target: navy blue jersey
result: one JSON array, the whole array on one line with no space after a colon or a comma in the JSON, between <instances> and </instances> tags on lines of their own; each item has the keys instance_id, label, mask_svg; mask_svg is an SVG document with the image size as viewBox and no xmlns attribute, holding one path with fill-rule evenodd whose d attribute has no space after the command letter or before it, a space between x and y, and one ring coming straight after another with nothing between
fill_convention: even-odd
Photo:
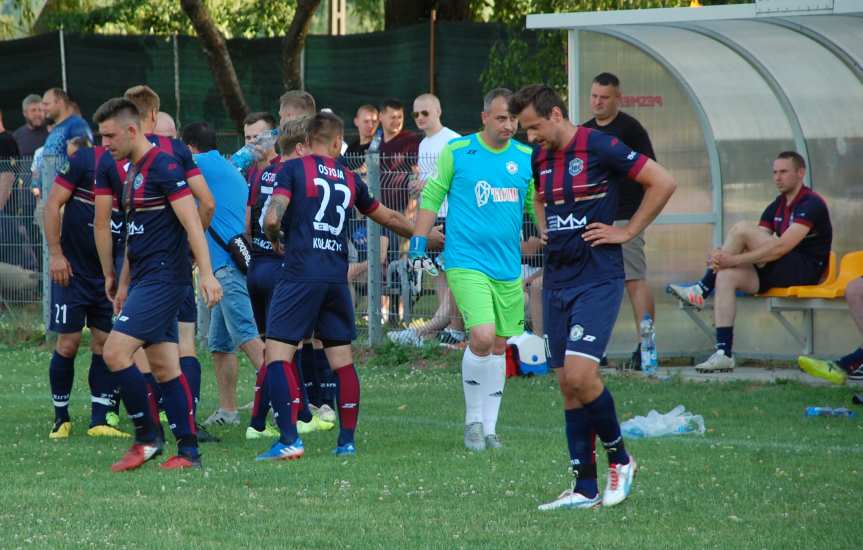
<instances>
[{"instance_id":1,"label":"navy blue jersey","mask_svg":"<svg viewBox=\"0 0 863 550\"><path fill-rule=\"evenodd\" d=\"M251 234L252 240L251 245L253 257L267 256L272 257L278 257L273 250L272 244L268 239L263 230L263 219L271 198L276 179L276 175L282 164L278 156L272 163L262 169L253 169L258 178L250 180L250 186L247 206L251 208L250 215ZM250 178L252 174L253 170L250 170Z\"/></svg>"},{"instance_id":2,"label":"navy blue jersey","mask_svg":"<svg viewBox=\"0 0 863 550\"><path fill-rule=\"evenodd\" d=\"M56 176L54 183L72 192L72 198L65 206L63 214L60 243L63 253L71 265L74 274L92 278L99 278L103 276L93 234L94 202L94 187L95 157L93 148L81 148L72 155L61 173Z\"/></svg>"},{"instance_id":3,"label":"navy blue jersey","mask_svg":"<svg viewBox=\"0 0 863 550\"><path fill-rule=\"evenodd\" d=\"M161 151L173 157L178 161L184 172L184 181L201 173L195 162L192 154L187 145L179 139L160 136L153 134L146 134L147 139Z\"/></svg>"},{"instance_id":4,"label":"navy blue jersey","mask_svg":"<svg viewBox=\"0 0 863 550\"><path fill-rule=\"evenodd\" d=\"M282 229L285 235L285 255L281 278L296 281L310 281L344 283L347 279L348 255L349 209L355 207L364 214L374 212L380 205L361 178L333 159L314 155L285 161L277 173L274 194L288 197L291 201L282 221Z\"/></svg>"},{"instance_id":5,"label":"navy blue jersey","mask_svg":"<svg viewBox=\"0 0 863 550\"><path fill-rule=\"evenodd\" d=\"M809 232L793 250L805 255L815 261L825 266L829 259L829 255L832 245L832 227L826 203L822 197L804 185L789 205L784 195L780 195L766 208L758 224L780 237L792 224L797 223L804 225L809 228Z\"/></svg>"},{"instance_id":6,"label":"navy blue jersey","mask_svg":"<svg viewBox=\"0 0 863 550\"><path fill-rule=\"evenodd\" d=\"M126 170L128 166L128 161L116 161L104 147L94 146L95 176L94 191L100 188L110 190L114 188L121 188L126 175ZM120 209L118 200L115 196L112 202L111 229L113 241L113 255L115 259L121 257L125 252L125 242L124 215Z\"/></svg>"},{"instance_id":7,"label":"navy blue jersey","mask_svg":"<svg viewBox=\"0 0 863 550\"><path fill-rule=\"evenodd\" d=\"M624 277L620 244L591 247L581 236L587 225L598 222L610 225L614 222L618 203L620 185L635 184L625 182L635 178L649 158L634 151L617 138L603 133L579 126L572 141L560 150L535 149L532 158L533 172L537 195L545 204L545 215L549 241L544 252L544 288L562 288Z\"/></svg>"},{"instance_id":8,"label":"navy blue jersey","mask_svg":"<svg viewBox=\"0 0 863 550\"><path fill-rule=\"evenodd\" d=\"M126 216L127 252L131 268L131 280L154 279L178 283L191 283L191 268L189 248L186 233L168 202L190 195L191 191L184 178L185 171L175 158L153 147L135 165L130 165L124 181L118 187L115 183L109 190L97 186L96 193L100 195L110 193L117 199ZM129 188L129 196L124 195L124 188Z\"/></svg>"}]
</instances>

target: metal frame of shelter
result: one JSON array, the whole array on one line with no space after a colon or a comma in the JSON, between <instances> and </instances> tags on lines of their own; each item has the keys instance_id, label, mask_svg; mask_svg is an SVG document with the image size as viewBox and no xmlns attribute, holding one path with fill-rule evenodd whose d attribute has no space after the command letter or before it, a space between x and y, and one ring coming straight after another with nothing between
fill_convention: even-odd
<instances>
[{"instance_id":1,"label":"metal frame of shelter","mask_svg":"<svg viewBox=\"0 0 863 550\"><path fill-rule=\"evenodd\" d=\"M571 113L578 113L580 101L580 31L589 31L614 37L643 51L668 71L679 83L690 100L703 131L708 158L713 200L713 212L707 213L662 215L654 222L660 224L713 224L713 244L720 245L724 236L723 215L722 170L712 124L703 103L685 76L668 57L642 40L627 32L626 27L632 25L682 29L715 40L744 59L763 79L775 96L789 123L796 148L808 162L809 154L805 133L800 121L800 115L770 67L752 51L739 42L711 28L710 22L733 20L755 20L784 28L811 39L831 52L863 83L863 50L851 51L833 38L815 28L802 24L796 16L807 15L838 15L860 17L860 28L863 29L863 0L759 0L752 4L745 4L691 8L668 8L572 13L538 14L527 15L527 28L534 30L568 30L567 66L568 70L568 104ZM808 171L806 185L812 185Z\"/></svg>"}]
</instances>

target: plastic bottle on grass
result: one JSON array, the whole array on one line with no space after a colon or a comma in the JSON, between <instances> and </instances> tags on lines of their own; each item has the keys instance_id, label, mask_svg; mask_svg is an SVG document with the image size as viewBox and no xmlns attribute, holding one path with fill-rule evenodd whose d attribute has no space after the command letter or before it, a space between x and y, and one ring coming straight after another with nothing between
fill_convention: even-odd
<instances>
[{"instance_id":1,"label":"plastic bottle on grass","mask_svg":"<svg viewBox=\"0 0 863 550\"><path fill-rule=\"evenodd\" d=\"M621 431L625 437L634 439L641 438L689 434L703 434L705 430L704 420L702 416L686 412L684 405L679 405L667 413L662 414L653 409L645 416L636 416L626 421L621 424Z\"/></svg>"},{"instance_id":2,"label":"plastic bottle on grass","mask_svg":"<svg viewBox=\"0 0 863 550\"><path fill-rule=\"evenodd\" d=\"M848 409L843 407L839 408L811 406L806 408L805 415L809 417L822 416L852 417L856 417L857 413Z\"/></svg>"},{"instance_id":3,"label":"plastic bottle on grass","mask_svg":"<svg viewBox=\"0 0 863 550\"><path fill-rule=\"evenodd\" d=\"M649 376L654 376L658 368L658 359L655 341L655 330L653 322L649 314L645 314L640 323L641 351L641 366L644 373Z\"/></svg>"}]
</instances>

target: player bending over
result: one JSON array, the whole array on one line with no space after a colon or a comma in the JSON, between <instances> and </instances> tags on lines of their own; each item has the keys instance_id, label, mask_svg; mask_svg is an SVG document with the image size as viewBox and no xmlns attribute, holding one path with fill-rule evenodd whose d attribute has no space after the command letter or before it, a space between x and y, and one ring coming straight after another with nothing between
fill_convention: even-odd
<instances>
[{"instance_id":1,"label":"player bending over","mask_svg":"<svg viewBox=\"0 0 863 550\"><path fill-rule=\"evenodd\" d=\"M574 480L573 485L556 499L540 506L540 510L610 506L620 503L628 496L637 467L636 461L625 449L612 396L602 382L598 366L612 331L622 298L624 283L621 244L635 237L658 215L676 188L675 180L664 168L647 157L631 150L616 138L587 128L576 126L568 120L566 106L554 90L545 85L531 85L520 90L510 99L509 108L527 132L529 141L538 145L532 157L538 229L546 239L543 299L543 315L551 366L557 370L558 380L564 400L566 432ZM645 186L645 195L640 207L625 227L613 227L619 191L626 178ZM598 492L594 438L597 434L608 454L609 468L607 485L601 500Z\"/></svg>"},{"instance_id":2,"label":"player bending over","mask_svg":"<svg viewBox=\"0 0 863 550\"><path fill-rule=\"evenodd\" d=\"M221 299L221 287L212 272L208 250L194 200L185 179L185 173L175 158L161 151L148 141L142 129L136 105L125 98L113 98L102 105L94 116L105 147L115 159L129 158L130 164L122 187L97 187L94 227L100 259L107 279L106 265L110 267L110 213L114 196L126 215L127 260L115 297L116 320L104 347L104 357L135 427L135 443L112 468L114 472L135 469L162 452L163 443L158 436L158 413L144 377L134 364L132 355L144 346L154 376L160 387L170 427L178 442L178 454L161 465L168 469L200 466L194 417L194 400L186 378L180 370L178 345L177 312L191 279L190 246L198 264L203 295L210 306Z\"/></svg>"},{"instance_id":3,"label":"player bending over","mask_svg":"<svg viewBox=\"0 0 863 550\"><path fill-rule=\"evenodd\" d=\"M375 221L406 237L411 236L413 228L404 216L381 205L370 193L365 183L338 161L343 135L343 122L331 113L319 113L310 120L308 130L310 155L286 161L277 174L271 201L264 215L264 231L277 253L284 252L281 272L271 300L267 323L266 357L268 362L266 376L272 406L281 437L269 450L258 456L257 460L299 459L304 453L303 443L298 434L296 424L301 402L299 378L294 358L299 343L314 333L323 343L327 357L336 375L340 431L335 451L336 455L352 455L356 452L354 435L360 403L359 381L352 357L351 342L356 336L353 309L347 277L348 262L347 231L348 209L355 207ZM442 235L437 231L431 238L438 245L442 244Z\"/></svg>"}]
</instances>

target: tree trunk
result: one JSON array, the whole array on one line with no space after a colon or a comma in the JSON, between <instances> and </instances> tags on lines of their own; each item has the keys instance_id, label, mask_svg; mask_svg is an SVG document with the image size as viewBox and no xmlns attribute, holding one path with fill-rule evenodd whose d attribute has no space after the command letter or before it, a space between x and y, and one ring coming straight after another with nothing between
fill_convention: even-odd
<instances>
[{"instance_id":1,"label":"tree trunk","mask_svg":"<svg viewBox=\"0 0 863 550\"><path fill-rule=\"evenodd\" d=\"M207 9L201 0L181 0L182 8L189 18L196 31L227 112L239 131L243 132L243 121L250 112L238 80L224 37L213 21Z\"/></svg>"},{"instance_id":2,"label":"tree trunk","mask_svg":"<svg viewBox=\"0 0 863 550\"><path fill-rule=\"evenodd\" d=\"M303 85L303 76L301 72L301 57L310 23L320 3L320 0L297 0L296 10L287 33L283 40L282 63L284 85L287 90L302 89Z\"/></svg>"}]
</instances>

